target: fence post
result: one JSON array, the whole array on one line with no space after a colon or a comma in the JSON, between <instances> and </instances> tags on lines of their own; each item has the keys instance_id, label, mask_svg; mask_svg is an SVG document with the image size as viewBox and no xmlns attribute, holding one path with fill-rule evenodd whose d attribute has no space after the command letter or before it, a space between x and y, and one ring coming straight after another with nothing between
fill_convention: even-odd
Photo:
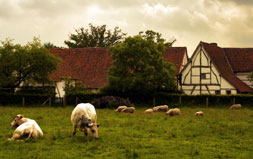
<instances>
[{"instance_id":1,"label":"fence post","mask_svg":"<svg viewBox=\"0 0 253 159\"><path fill-rule=\"evenodd\" d=\"M49 97L49 106L51 106L51 97Z\"/></svg>"},{"instance_id":2,"label":"fence post","mask_svg":"<svg viewBox=\"0 0 253 159\"><path fill-rule=\"evenodd\" d=\"M63 99L63 106L66 106L66 96L64 96Z\"/></svg>"},{"instance_id":3,"label":"fence post","mask_svg":"<svg viewBox=\"0 0 253 159\"><path fill-rule=\"evenodd\" d=\"M22 97L22 106L25 106L25 99L26 98Z\"/></svg>"},{"instance_id":4,"label":"fence post","mask_svg":"<svg viewBox=\"0 0 253 159\"><path fill-rule=\"evenodd\" d=\"M179 103L181 106L182 102L182 96L180 94L179 99Z\"/></svg>"},{"instance_id":5,"label":"fence post","mask_svg":"<svg viewBox=\"0 0 253 159\"><path fill-rule=\"evenodd\" d=\"M156 104L156 98L157 97L153 96L153 106L157 105Z\"/></svg>"},{"instance_id":6,"label":"fence post","mask_svg":"<svg viewBox=\"0 0 253 159\"><path fill-rule=\"evenodd\" d=\"M206 107L208 107L208 102L209 104L208 98L207 96L206 99Z\"/></svg>"},{"instance_id":7,"label":"fence post","mask_svg":"<svg viewBox=\"0 0 253 159\"><path fill-rule=\"evenodd\" d=\"M233 99L233 106L235 103L235 96Z\"/></svg>"},{"instance_id":8,"label":"fence post","mask_svg":"<svg viewBox=\"0 0 253 159\"><path fill-rule=\"evenodd\" d=\"M79 100L77 96L76 99L76 105L77 105Z\"/></svg>"}]
</instances>

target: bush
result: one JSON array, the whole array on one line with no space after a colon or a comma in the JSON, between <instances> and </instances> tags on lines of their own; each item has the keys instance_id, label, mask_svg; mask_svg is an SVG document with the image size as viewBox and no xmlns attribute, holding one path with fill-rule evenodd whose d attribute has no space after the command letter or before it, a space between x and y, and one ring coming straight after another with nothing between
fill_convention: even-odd
<instances>
[{"instance_id":1,"label":"bush","mask_svg":"<svg viewBox=\"0 0 253 159\"><path fill-rule=\"evenodd\" d=\"M128 106L132 103L127 99L126 99L114 96L106 96L99 98L92 101L91 104L92 104L97 108L115 108L121 105L125 105Z\"/></svg>"},{"instance_id":2,"label":"bush","mask_svg":"<svg viewBox=\"0 0 253 159\"><path fill-rule=\"evenodd\" d=\"M210 107L220 105L225 105L229 106L233 104L233 102L242 104L244 106L252 106L253 108L253 95L240 95L242 94L234 95L196 95L176 94L172 94L164 92L160 92L155 95L155 104L158 105L163 105L165 104L173 107L182 105L187 106L205 106L206 104L206 100L208 97L208 104ZM76 98L78 98L78 103L82 102L87 103L95 102L97 100L104 105L98 106L99 107L103 108L108 106L111 107L116 106L111 102L109 103L108 101L114 101L114 99L113 98L109 98L110 96L119 97L125 99L127 99L136 105L151 106L153 105L153 95L149 94L142 95L131 93L133 94L110 94L92 93L84 94L77 93L73 94L67 94L66 98L67 102L67 104L76 104ZM117 103L116 105L120 105L124 105L124 103L120 104L120 101L119 104ZM109 96L108 99L105 99L105 96ZM180 99L181 97L181 104L179 103Z\"/></svg>"}]
</instances>

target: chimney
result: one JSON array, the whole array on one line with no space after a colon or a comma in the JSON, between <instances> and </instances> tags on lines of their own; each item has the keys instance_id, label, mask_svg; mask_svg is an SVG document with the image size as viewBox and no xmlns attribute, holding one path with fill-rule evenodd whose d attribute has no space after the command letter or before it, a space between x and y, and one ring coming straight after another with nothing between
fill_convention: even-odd
<instances>
[{"instance_id":1,"label":"chimney","mask_svg":"<svg viewBox=\"0 0 253 159\"><path fill-rule=\"evenodd\" d=\"M217 46L217 43L209 43L212 45Z\"/></svg>"}]
</instances>

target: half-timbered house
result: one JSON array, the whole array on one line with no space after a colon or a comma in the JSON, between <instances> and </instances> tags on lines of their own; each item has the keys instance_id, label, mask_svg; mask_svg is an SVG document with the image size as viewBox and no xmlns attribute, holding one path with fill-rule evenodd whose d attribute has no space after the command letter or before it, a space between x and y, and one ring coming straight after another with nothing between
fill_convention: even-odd
<instances>
[{"instance_id":1,"label":"half-timbered house","mask_svg":"<svg viewBox=\"0 0 253 159\"><path fill-rule=\"evenodd\" d=\"M216 43L210 43L200 42L189 61L180 74L180 79L181 89L187 94L227 94L248 93L252 91L250 87L236 76L235 72L241 69L235 69L237 65L236 61L233 61L235 52L231 50L239 50L237 49L223 48L219 47ZM234 67L235 68L231 67L231 62Z\"/></svg>"}]
</instances>

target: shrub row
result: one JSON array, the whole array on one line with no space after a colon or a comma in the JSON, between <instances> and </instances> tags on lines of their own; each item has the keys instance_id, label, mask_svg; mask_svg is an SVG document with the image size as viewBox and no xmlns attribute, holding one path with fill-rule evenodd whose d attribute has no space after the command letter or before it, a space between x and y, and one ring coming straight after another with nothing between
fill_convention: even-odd
<instances>
[{"instance_id":1,"label":"shrub row","mask_svg":"<svg viewBox=\"0 0 253 159\"><path fill-rule=\"evenodd\" d=\"M48 99L49 95L45 94L27 94L15 93L17 94L9 93L0 93L0 104L3 105L22 105L23 103L23 101L26 106L29 105L40 105ZM23 100L24 98L24 102Z\"/></svg>"},{"instance_id":2,"label":"shrub row","mask_svg":"<svg viewBox=\"0 0 253 159\"><path fill-rule=\"evenodd\" d=\"M155 96L155 104L157 105L161 105L165 104L169 105L173 105L178 106L176 105L193 106L205 106L207 103L208 100L208 106L225 105L229 106L235 103L239 103L246 106L252 106L253 108L253 95L193 95L177 94L161 93L157 93ZM68 94L66 97L67 104L71 105L75 105L76 103L76 97L78 97L78 102L90 102L107 95L103 94L96 94L93 93L89 94ZM133 104L142 105L153 105L154 100L154 96L148 94L144 95L133 94L130 94L126 95L119 95L119 97L121 97L125 99L129 99Z\"/></svg>"},{"instance_id":3,"label":"shrub row","mask_svg":"<svg viewBox=\"0 0 253 159\"><path fill-rule=\"evenodd\" d=\"M155 96L155 105L161 105L166 104L170 106L176 106L180 105L187 106L205 106L207 103L207 97L208 99L208 106L212 107L213 106L222 105L229 106L235 103L239 103L245 106L249 106L253 107L253 95L199 95L193 96L182 94L157 93ZM118 97L106 94L95 93L76 94L66 94L66 105L74 105L81 102L86 103L88 102L96 104L99 103L101 108L108 107L114 107L118 104L123 105L127 105L127 102L131 103L135 105L139 105L152 106L154 101L153 96L148 94L144 95L133 94L123 95L118 95ZM23 99L24 97L25 101L25 105L42 105L48 98L50 95L52 98L52 105L57 105L54 99L56 99L52 95L44 94L24 94L18 93L14 94L8 93L0 93L0 105L22 105ZM117 98L119 97L124 99Z\"/></svg>"}]
</instances>

